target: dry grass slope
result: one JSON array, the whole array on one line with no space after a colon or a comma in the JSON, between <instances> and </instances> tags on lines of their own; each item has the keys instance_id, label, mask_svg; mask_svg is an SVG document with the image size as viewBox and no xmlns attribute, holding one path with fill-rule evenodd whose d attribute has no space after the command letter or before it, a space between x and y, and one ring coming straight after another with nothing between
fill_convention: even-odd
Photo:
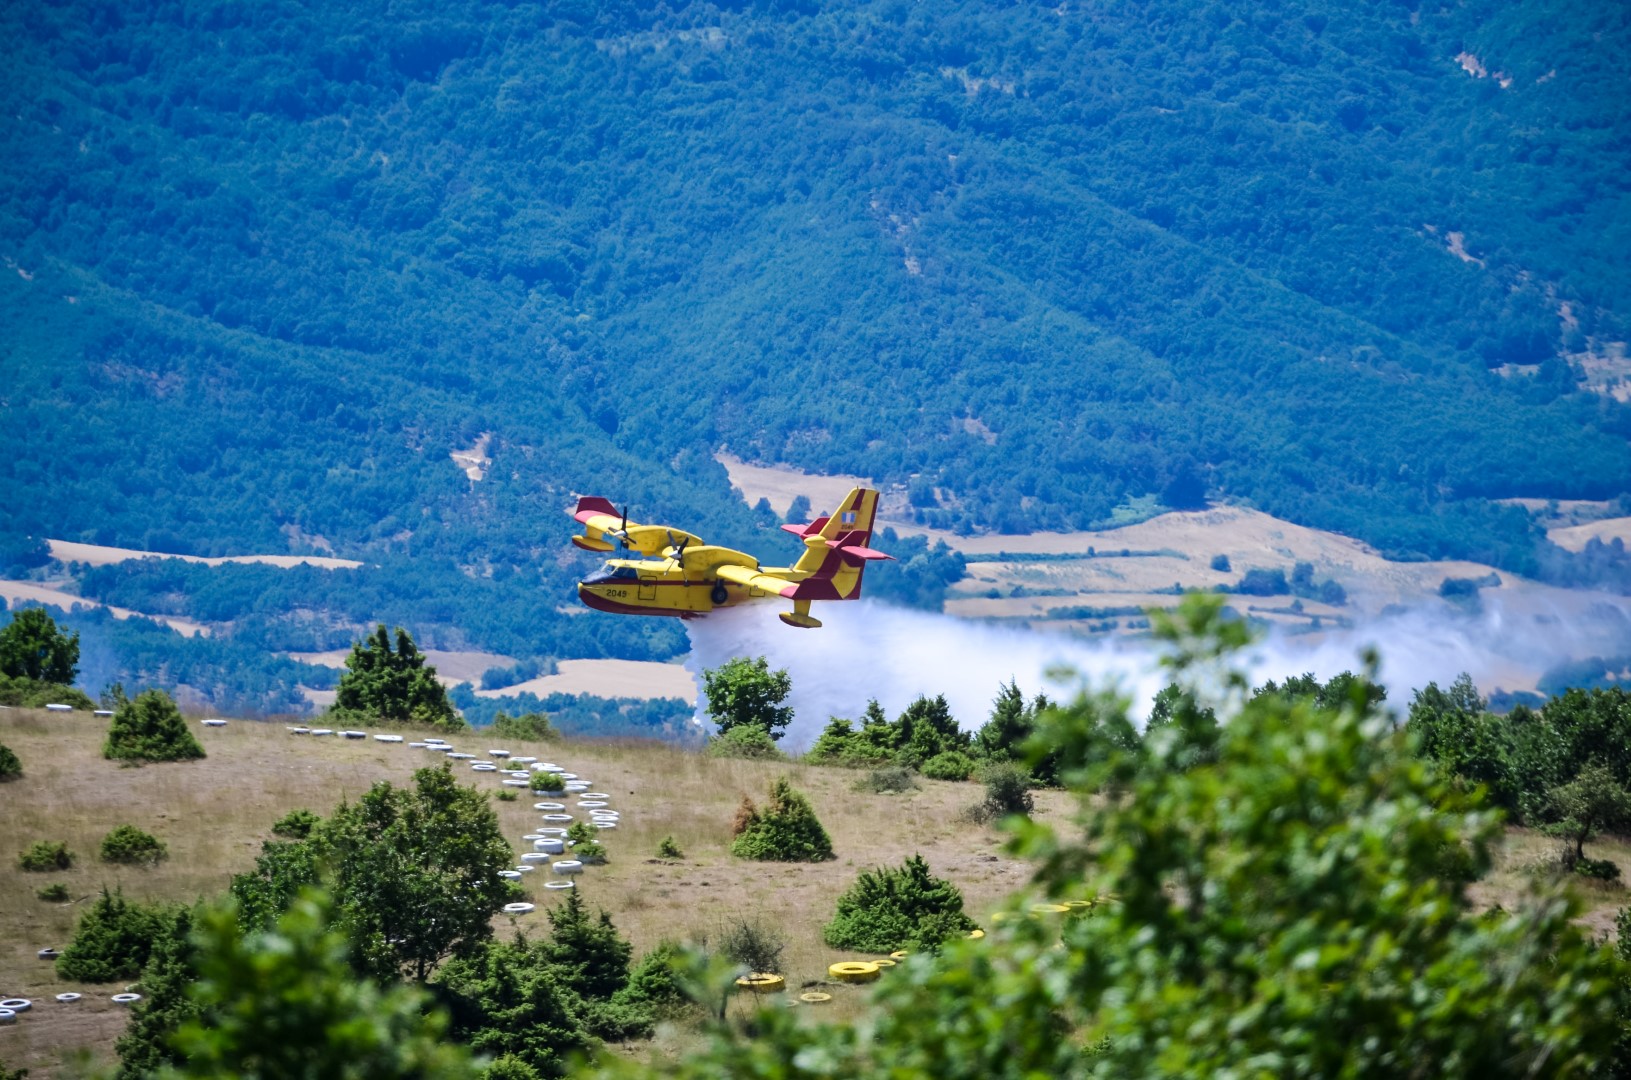
<instances>
[{"instance_id":1,"label":"dry grass slope","mask_svg":"<svg viewBox=\"0 0 1631 1080\"><path fill-rule=\"evenodd\" d=\"M15 1025L0 1029L0 1061L51 1077L81 1052L107 1062L128 1014L108 1000L123 987L63 984L36 952L66 944L80 909L102 886L120 886L132 899L182 901L222 894L231 875L249 868L275 820L299 806L324 814L380 779L400 784L439 757L401 744L291 736L280 723L235 722L224 728L194 727L210 754L206 761L125 768L100 756L106 722L82 714L0 709L0 740L20 754L26 776L0 787L0 861L0 995L32 998L37 1005ZM716 938L728 920L746 917L781 929L789 942L782 959L790 988L824 981L827 965L852 956L826 948L820 934L838 896L864 867L898 864L915 851L962 890L969 911L978 921L1028 881L1028 867L1004 855L998 833L963 823L958 814L979 795L975 785L923 781L921 790L898 796L856 792L857 771L710 758L658 744L625 742L498 743L480 732L454 741L486 761L491 747L557 762L591 781L623 816L616 830L602 835L611 860L578 879L586 899L611 911L619 928L641 952L663 939ZM837 859L821 864L750 864L729 856L730 822L743 792L761 802L773 778L784 773L809 797L834 842ZM1526 830L1511 830L1497 871L1473 890L1480 904L1519 905L1532 866L1545 860L1557 843ZM103 864L94 857L104 834L123 822L151 832L169 844L171 858L152 869ZM21 873L15 855L35 840L63 840L80 856L74 870L57 874ZM1611 929L1615 909L1630 901L1624 887L1580 883L1584 922L1601 933ZM542 822L525 794L516 802L494 802L518 854L529 848L521 837ZM547 872L534 872L523 882L541 910L513 921L516 929L547 930L543 909L560 898L542 888ZM807 1013L835 1019L856 1016L864 1000L864 989L831 984L834 1002ZM1593 856L1614 859L1631 878L1631 844L1601 839L1589 846ZM636 1055L671 1053L693 1036L668 1029L652 1044L623 1047ZM1069 811L1067 795L1039 792L1038 814L1057 821ZM54 880L69 884L72 904L42 903L34 890ZM483 790L500 791L497 776L454 763L463 780ZM687 857L658 861L657 845L671 834ZM57 1005L53 995L73 989L87 996L75 1005ZM500 916L495 929L508 936L512 920Z\"/></svg>"},{"instance_id":2,"label":"dry grass slope","mask_svg":"<svg viewBox=\"0 0 1631 1080\"><path fill-rule=\"evenodd\" d=\"M0 872L0 995L32 998L36 1008L0 1032L0 1061L50 1077L79 1049L106 1061L127 1014L107 999L124 987L63 984L36 954L41 947L66 945L78 913L103 885L121 886L132 899L184 901L221 894L232 874L249 869L274 820L302 806L323 814L380 779L401 783L437 757L401 744L290 736L281 724L235 722L224 728L194 727L210 756L205 761L124 768L99 756L106 723L81 713L2 710L0 739L22 757L26 775L0 787L4 870ZM838 896L862 869L922 853L934 871L957 884L976 919L1026 882L1028 868L1003 854L998 833L961 823L958 812L978 798L976 786L923 781L922 790L902 795L862 794L851 789L859 774L845 770L715 759L651 743L589 742L503 745L482 733L454 741L484 759L492 746L555 761L590 780L623 816L616 830L602 835L611 860L578 879L586 900L611 910L619 928L641 952L665 938L717 937L727 920L745 916L782 929L789 942L782 959L790 988L824 980L827 965L850 956L826 948L820 934ZM729 856L730 821L743 792L761 800L774 776L785 773L808 796L833 839L837 858L830 863L793 865L747 863ZM105 833L124 822L153 833L169 844L170 858L152 870L103 864L94 856ZM16 852L38 839L63 840L80 856L72 872L27 875L15 869ZM542 822L525 794L518 802L494 802L518 854L531 847L520 838ZM559 900L541 887L548 872L529 874L524 883L540 910L515 922L538 933L548 928L542 908ZM858 1011L864 991L842 986L821 1015L838 1018ZM35 889L54 880L68 883L74 903L56 904L36 900ZM662 862L654 857L661 838L673 835L687 858ZM481 790L500 791L495 774L457 770ZM1045 815L1064 812L1066 797L1044 793L1038 801ZM76 1005L56 1005L53 995L71 990L87 995ZM500 916L497 929L507 936L511 920Z\"/></svg>"}]
</instances>

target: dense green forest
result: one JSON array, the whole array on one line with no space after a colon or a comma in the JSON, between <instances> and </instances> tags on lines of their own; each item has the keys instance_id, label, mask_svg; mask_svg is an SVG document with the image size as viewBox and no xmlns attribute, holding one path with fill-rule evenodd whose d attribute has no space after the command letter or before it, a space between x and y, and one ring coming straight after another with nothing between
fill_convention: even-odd
<instances>
[{"instance_id":1,"label":"dense green forest","mask_svg":"<svg viewBox=\"0 0 1631 1080\"><path fill-rule=\"evenodd\" d=\"M1621 4L1221 5L1151 0L1110 9L1030 4L393 3L232 5L77 1L0 10L13 126L0 188L0 553L27 552L21 536L53 536L181 553L333 550L371 564L345 580L210 572L185 603L225 593L320 594L329 619L265 599L250 605L286 638L323 639L327 623L411 620L429 645L469 644L527 655L672 656L676 627L561 617L584 557L562 551L563 507L587 490L775 559L771 516L734 495L715 450L906 485L923 521L959 530L1088 527L1140 496L1181 507L1223 497L1364 539L1395 556L1463 556L1573 584L1631 580L1624 553L1557 550L1507 497L1614 498L1631 492L1631 407L1585 388L1582 359L1626 338L1631 313L1631 126L1620 63L1631 44L1631 16ZM944 574L923 560L899 594L934 607ZM486 433L489 467L473 482L447 456ZM152 590L163 568L106 573L98 590Z\"/></svg>"}]
</instances>

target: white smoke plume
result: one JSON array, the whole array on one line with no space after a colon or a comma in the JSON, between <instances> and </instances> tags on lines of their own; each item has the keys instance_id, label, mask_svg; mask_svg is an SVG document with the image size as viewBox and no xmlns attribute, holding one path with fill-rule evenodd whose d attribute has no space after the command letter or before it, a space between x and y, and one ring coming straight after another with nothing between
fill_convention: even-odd
<instances>
[{"instance_id":1,"label":"white smoke plume","mask_svg":"<svg viewBox=\"0 0 1631 1080\"><path fill-rule=\"evenodd\" d=\"M987 719L999 686L1014 679L1028 698L1041 690L1057 701L1070 699L1084 682L1096 689L1115 687L1132 698L1134 713L1142 718L1165 679L1154 643L1111 638L1092 641L861 601L821 606L822 630L800 630L781 625L771 604L727 609L687 624L692 647L685 664L699 684L698 722L706 721L700 673L738 656L766 657L772 668L790 672L795 718L783 745L796 750L808 746L833 715L858 720L869 698L877 698L892 719L920 694L943 694L963 728L975 729ZM1380 680L1389 692L1389 706L1403 713L1414 690L1433 682L1446 687L1460 672L1469 672L1482 691L1531 685L1540 671L1566 659L1626 650L1626 635L1572 622L1541 623L1508 615L1494 596L1478 616L1458 616L1430 604L1313 638L1272 635L1256 643L1242 662L1254 684L1309 672L1325 680L1345 670L1361 671L1366 647L1381 653ZM1605 623L1631 627L1631 616L1622 605ZM1080 676L1063 684L1047 675L1063 666Z\"/></svg>"}]
</instances>

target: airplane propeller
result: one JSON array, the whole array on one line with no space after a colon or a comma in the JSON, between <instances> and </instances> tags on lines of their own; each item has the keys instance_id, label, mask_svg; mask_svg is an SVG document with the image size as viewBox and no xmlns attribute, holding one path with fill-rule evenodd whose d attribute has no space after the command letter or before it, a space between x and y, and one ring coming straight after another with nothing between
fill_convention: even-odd
<instances>
[{"instance_id":1,"label":"airplane propeller","mask_svg":"<svg viewBox=\"0 0 1631 1080\"><path fill-rule=\"evenodd\" d=\"M621 512L621 522L620 527L616 534L620 539L621 545L626 551L628 548L628 507L626 503Z\"/></svg>"},{"instance_id":2,"label":"airplane propeller","mask_svg":"<svg viewBox=\"0 0 1631 1080\"><path fill-rule=\"evenodd\" d=\"M676 565L683 566L683 554L686 546L689 542L689 536L682 539L676 544L672 531L669 531L668 536Z\"/></svg>"}]
</instances>

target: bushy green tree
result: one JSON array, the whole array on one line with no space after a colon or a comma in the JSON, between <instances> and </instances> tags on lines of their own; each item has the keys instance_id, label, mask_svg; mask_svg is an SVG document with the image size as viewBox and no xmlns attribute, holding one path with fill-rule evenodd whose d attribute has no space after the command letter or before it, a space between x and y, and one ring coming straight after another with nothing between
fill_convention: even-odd
<instances>
[{"instance_id":1,"label":"bushy green tree","mask_svg":"<svg viewBox=\"0 0 1631 1080\"><path fill-rule=\"evenodd\" d=\"M1513 774L1513 745L1507 720L1489 714L1468 673L1460 674L1446 691L1433 682L1415 692L1407 714L1406 727L1417 740L1418 753L1435 762L1445 773L1485 787L1493 804L1514 813L1518 811L1522 781Z\"/></svg>"},{"instance_id":2,"label":"bushy green tree","mask_svg":"<svg viewBox=\"0 0 1631 1080\"><path fill-rule=\"evenodd\" d=\"M119 1059L118 1080L144 1080L163 1065L181 1065L181 1057L171 1040L183 1024L199 1015L199 1007L190 992L198 976L198 953L193 937L197 917L192 909L179 908L166 920L155 941L149 958L140 975L142 998L132 1009L130 1021L114 1046Z\"/></svg>"},{"instance_id":3,"label":"bushy green tree","mask_svg":"<svg viewBox=\"0 0 1631 1080\"><path fill-rule=\"evenodd\" d=\"M773 781L768 804L762 811L746 802L746 813L742 815L730 852L739 857L763 861L822 861L833 857L831 840L817 818L807 798L793 789L784 776Z\"/></svg>"},{"instance_id":4,"label":"bushy green tree","mask_svg":"<svg viewBox=\"0 0 1631 1080\"><path fill-rule=\"evenodd\" d=\"M527 712L517 716L511 716L501 710L494 718L490 731L495 737L525 741L549 741L559 738L559 733L546 714L537 711Z\"/></svg>"},{"instance_id":5,"label":"bushy green tree","mask_svg":"<svg viewBox=\"0 0 1631 1080\"><path fill-rule=\"evenodd\" d=\"M709 716L722 734L740 726L757 728L774 739L780 738L793 717L793 708L784 703L791 690L791 678L785 670L772 671L763 656L753 659L736 657L717 668L703 670L703 692Z\"/></svg>"},{"instance_id":6,"label":"bushy green tree","mask_svg":"<svg viewBox=\"0 0 1631 1080\"><path fill-rule=\"evenodd\" d=\"M20 778L23 774L22 764L16 753L4 744L0 744L0 782L9 781Z\"/></svg>"},{"instance_id":7,"label":"bushy green tree","mask_svg":"<svg viewBox=\"0 0 1631 1080\"><path fill-rule=\"evenodd\" d=\"M246 932L231 909L216 909L201 916L197 940L198 980L191 990L198 1017L184 1023L175 1037L176 1063L163 1067L157 1075L164 1080L240 1077L268 1080L346 1077L358 1080L477 1080L483 1073L463 1045L446 1039L446 1014L427 1009L427 995L417 988L373 982L357 976L348 961L348 934L332 923L333 910L321 894L307 894L295 902L269 930Z\"/></svg>"},{"instance_id":8,"label":"bushy green tree","mask_svg":"<svg viewBox=\"0 0 1631 1080\"><path fill-rule=\"evenodd\" d=\"M1336 709L1351 702L1356 692L1361 694L1369 706L1380 706L1386 699L1386 689L1371 679L1359 676L1350 671L1344 671L1322 683L1313 673L1289 676L1281 684L1272 679L1254 690L1254 696L1276 694L1289 698L1310 698L1318 709Z\"/></svg>"},{"instance_id":9,"label":"bushy green tree","mask_svg":"<svg viewBox=\"0 0 1631 1080\"><path fill-rule=\"evenodd\" d=\"M817 739L805 753L805 760L814 763L838 763L847 756L854 731L852 722L846 718L832 717Z\"/></svg>"},{"instance_id":10,"label":"bushy green tree","mask_svg":"<svg viewBox=\"0 0 1631 1080\"><path fill-rule=\"evenodd\" d=\"M1010 760L1018 756L1022 745L1034 730L1035 719L1015 681L1000 687L989 719L973 736L972 747L982 757L993 760Z\"/></svg>"},{"instance_id":11,"label":"bushy green tree","mask_svg":"<svg viewBox=\"0 0 1631 1080\"><path fill-rule=\"evenodd\" d=\"M103 752L107 759L135 762L159 762L196 760L206 757L205 751L188 727L173 699L162 690L148 689L133 699L121 700L111 721Z\"/></svg>"},{"instance_id":12,"label":"bushy green tree","mask_svg":"<svg viewBox=\"0 0 1631 1080\"><path fill-rule=\"evenodd\" d=\"M518 936L513 943L484 942L466 955L452 958L438 971L432 989L451 1017L450 1035L478 1053L516 1059L542 1077L563 1077L571 1056L587 1050L594 1044L585 1024L583 1000L563 980L546 944Z\"/></svg>"},{"instance_id":13,"label":"bushy green tree","mask_svg":"<svg viewBox=\"0 0 1631 1080\"><path fill-rule=\"evenodd\" d=\"M266 841L257 857L254 870L232 876L229 889L246 930L262 930L270 928L304 890L317 887L321 880L321 869L315 845L301 841Z\"/></svg>"},{"instance_id":14,"label":"bushy green tree","mask_svg":"<svg viewBox=\"0 0 1631 1080\"><path fill-rule=\"evenodd\" d=\"M1600 832L1620 828L1631 822L1631 793L1615 779L1611 770L1601 762L1591 762L1582 768L1572 781L1551 791L1552 808L1556 816L1555 831L1574 843L1573 857L1577 860L1585 860L1584 844Z\"/></svg>"},{"instance_id":15,"label":"bushy green tree","mask_svg":"<svg viewBox=\"0 0 1631 1080\"><path fill-rule=\"evenodd\" d=\"M353 936L352 956L361 971L383 980L405 975L422 982L439 961L490 938L490 918L512 897L509 885L497 875L511 863L512 854L499 829L496 815L483 793L458 784L447 764L416 770L411 789L378 782L354 804L343 804L314 828L308 840L264 843L255 871L234 877L231 888L247 928L265 928L307 888L321 881L332 894L337 924Z\"/></svg>"},{"instance_id":16,"label":"bushy green tree","mask_svg":"<svg viewBox=\"0 0 1631 1080\"><path fill-rule=\"evenodd\" d=\"M76 677L79 657L79 634L65 635L47 612L40 608L26 608L17 612L6 626L0 629L0 674L69 687Z\"/></svg>"},{"instance_id":17,"label":"bushy green tree","mask_svg":"<svg viewBox=\"0 0 1631 1080\"><path fill-rule=\"evenodd\" d=\"M336 691L336 709L365 718L367 722L409 724L433 727L443 731L462 730L466 725L449 702L446 691L406 630L397 627L394 647L385 626L380 624L372 636L354 644Z\"/></svg>"},{"instance_id":18,"label":"bushy green tree","mask_svg":"<svg viewBox=\"0 0 1631 1080\"><path fill-rule=\"evenodd\" d=\"M964 913L961 892L948 881L934 877L920 855L912 855L898 870L885 867L862 872L853 886L839 897L833 919L823 928L823 939L829 947L885 954L899 949L936 950L947 940L973 929L975 924Z\"/></svg>"},{"instance_id":19,"label":"bushy green tree","mask_svg":"<svg viewBox=\"0 0 1631 1080\"><path fill-rule=\"evenodd\" d=\"M896 757L903 764L916 768L929 759L943 753L966 750L970 743L970 736L960 728L950 711L949 705L942 694L932 698L921 696L908 705L896 722L898 734Z\"/></svg>"},{"instance_id":20,"label":"bushy green tree","mask_svg":"<svg viewBox=\"0 0 1631 1080\"><path fill-rule=\"evenodd\" d=\"M609 998L628 982L632 946L618 934L609 913L602 909L592 917L578 889L570 890L565 902L548 913L551 931L545 950L546 955L559 970L564 984L586 998Z\"/></svg>"},{"instance_id":21,"label":"bushy green tree","mask_svg":"<svg viewBox=\"0 0 1631 1080\"><path fill-rule=\"evenodd\" d=\"M152 865L168 857L168 849L162 840L132 825L125 824L116 827L105 836L100 846L99 854L102 861L135 865Z\"/></svg>"},{"instance_id":22,"label":"bushy green tree","mask_svg":"<svg viewBox=\"0 0 1631 1080\"><path fill-rule=\"evenodd\" d=\"M473 788L460 786L447 765L416 770L412 789L378 782L354 804L342 804L307 840L332 877L337 924L352 935L354 959L368 973L384 980L404 974L423 982L440 959L490 937L490 918L511 898L508 884L497 875L514 857L487 799Z\"/></svg>"},{"instance_id":23,"label":"bushy green tree","mask_svg":"<svg viewBox=\"0 0 1631 1080\"><path fill-rule=\"evenodd\" d=\"M135 977L147 963L154 947L174 916L168 909L127 901L118 889L111 893L104 887L99 898L78 918L72 939L56 962L55 968L59 977L72 981L102 983Z\"/></svg>"}]
</instances>

